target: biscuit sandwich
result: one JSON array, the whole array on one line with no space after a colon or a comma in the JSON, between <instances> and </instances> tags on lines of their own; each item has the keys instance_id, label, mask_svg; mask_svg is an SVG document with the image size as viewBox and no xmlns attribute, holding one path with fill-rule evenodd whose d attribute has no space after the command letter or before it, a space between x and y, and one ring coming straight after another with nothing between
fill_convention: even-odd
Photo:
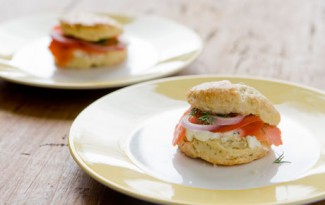
<instances>
[{"instance_id":1,"label":"biscuit sandwich","mask_svg":"<svg viewBox=\"0 0 325 205\"><path fill-rule=\"evenodd\" d=\"M186 155L192 158L199 158L215 165L235 165L247 163L265 156L270 150L272 145L278 146L282 144L281 131L277 126L280 121L280 114L267 98L254 88L241 83L237 84L233 84L229 81L225 80L223 81L209 82L197 85L190 89L187 95L187 100L191 106L183 115L176 127L174 133L173 145L177 145L180 150Z\"/></svg>"},{"instance_id":2,"label":"biscuit sandwich","mask_svg":"<svg viewBox=\"0 0 325 205\"><path fill-rule=\"evenodd\" d=\"M111 66L123 62L127 56L127 51L125 43L122 42L120 37L123 32L122 26L116 21L108 16L88 13L71 13L61 17L60 21L60 25L54 27L51 32L51 36L52 40L49 46L49 48L53 55L57 66L63 68L68 68L83 69L95 67L100 67Z\"/></svg>"}]
</instances>

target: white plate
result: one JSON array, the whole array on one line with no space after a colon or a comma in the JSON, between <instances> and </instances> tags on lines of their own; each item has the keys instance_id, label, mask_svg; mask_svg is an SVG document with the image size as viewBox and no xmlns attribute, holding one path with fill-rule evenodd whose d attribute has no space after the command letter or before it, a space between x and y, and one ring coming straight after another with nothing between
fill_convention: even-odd
<instances>
[{"instance_id":1,"label":"white plate","mask_svg":"<svg viewBox=\"0 0 325 205\"><path fill-rule=\"evenodd\" d=\"M242 77L218 76L189 76L183 77L162 79L128 87L112 93L95 102L83 111L75 120L70 131L69 144L72 155L78 164L91 176L100 182L123 193L139 198L159 203L188 204L270 204L305 203L325 198L325 94L319 91L293 84L271 80ZM227 79L233 82L243 82L258 89L272 101L280 112L282 117L279 127L282 131L283 145L279 147L272 147L272 151L265 157L248 164L230 167L212 166L200 160L189 159L171 145L174 127L183 113L190 106L185 100L185 94L189 88L202 82ZM277 164L272 162L283 152L284 159L291 163Z\"/></svg>"},{"instance_id":2,"label":"white plate","mask_svg":"<svg viewBox=\"0 0 325 205\"><path fill-rule=\"evenodd\" d=\"M202 47L202 42L198 35L190 29L170 20L161 17L153 16L138 16L138 17L111 15L112 17L124 24L124 32L123 37L128 43L128 59L123 63L114 67L93 69L84 71L57 69L54 63L54 59L48 49L50 41L49 32L53 26L58 24L60 13L53 13L51 14L40 14L13 20L0 24L0 76L4 79L18 83L42 87L69 89L91 89L123 86L151 79L170 75L180 71L197 58L201 51Z\"/></svg>"}]
</instances>

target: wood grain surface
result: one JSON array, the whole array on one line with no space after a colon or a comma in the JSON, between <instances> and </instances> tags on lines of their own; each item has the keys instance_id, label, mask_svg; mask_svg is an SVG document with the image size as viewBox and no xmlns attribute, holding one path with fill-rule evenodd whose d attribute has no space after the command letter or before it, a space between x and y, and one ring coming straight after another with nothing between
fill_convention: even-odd
<instances>
[{"instance_id":1,"label":"wood grain surface","mask_svg":"<svg viewBox=\"0 0 325 205\"><path fill-rule=\"evenodd\" d=\"M117 1L109 0L41 0L0 0L0 23L14 18L39 12L83 10L90 11L125 13L138 15L145 14L151 14L163 16L179 22L195 30L202 38L204 42L204 50L200 57L178 75L205 74L247 75L280 79L305 85L325 90L325 1L319 0L214 0L136 0L121 0ZM151 204L124 195L105 187L92 179L79 168L70 155L67 142L68 133L71 125L76 116L92 102L116 89L87 90L72 91L37 88L14 84L0 80L0 204ZM325 204L324 200L314 204Z\"/></svg>"}]
</instances>

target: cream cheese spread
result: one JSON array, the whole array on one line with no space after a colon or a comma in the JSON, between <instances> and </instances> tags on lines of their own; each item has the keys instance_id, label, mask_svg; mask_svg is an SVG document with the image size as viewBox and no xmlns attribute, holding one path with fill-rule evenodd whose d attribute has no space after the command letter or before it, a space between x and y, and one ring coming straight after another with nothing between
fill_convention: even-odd
<instances>
[{"instance_id":1,"label":"cream cheese spread","mask_svg":"<svg viewBox=\"0 0 325 205\"><path fill-rule=\"evenodd\" d=\"M201 141L204 141L216 139L221 139L222 141L226 141L231 138L240 138L240 132L237 130L233 130L226 132L222 133L218 132L214 132L197 130L186 129L186 136L187 140L192 141L193 139L194 138ZM257 147L261 147L262 146L260 142L257 140L255 136L246 136L245 138L247 142L250 149L253 149Z\"/></svg>"}]
</instances>

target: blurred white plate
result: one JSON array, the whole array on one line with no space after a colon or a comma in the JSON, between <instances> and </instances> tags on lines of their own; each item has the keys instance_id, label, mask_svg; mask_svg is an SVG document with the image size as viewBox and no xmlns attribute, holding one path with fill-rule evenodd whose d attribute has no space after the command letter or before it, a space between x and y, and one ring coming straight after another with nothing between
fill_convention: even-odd
<instances>
[{"instance_id":1,"label":"blurred white plate","mask_svg":"<svg viewBox=\"0 0 325 205\"><path fill-rule=\"evenodd\" d=\"M84 71L76 70L59 69L55 66L53 57L48 49L50 41L49 32L53 26L58 24L60 13L54 13L50 14L40 14L13 20L0 24L0 77L9 81L29 85L43 87L69 89L88 89L105 88L123 86L155 78L171 75L181 70L197 58L202 49L202 42L198 35L190 29L175 22L161 17L153 16L137 16L137 17L117 15L110 15L114 18L124 24L124 32L123 37L128 43L128 59L123 63L114 67L104 68L98 68Z\"/></svg>"},{"instance_id":2,"label":"blurred white plate","mask_svg":"<svg viewBox=\"0 0 325 205\"><path fill-rule=\"evenodd\" d=\"M242 77L220 76L188 76L163 79L140 84L121 89L105 96L92 104L77 117L71 128L69 136L69 144L72 155L78 164L91 176L107 186L126 194L142 199L159 203L188 204L302 204L325 198L325 93L313 89L280 81ZM271 100L280 112L282 118L279 127L282 132L283 145L272 149L266 157L244 165L227 167L217 166L212 166L200 160L189 159L172 146L172 141L174 128L183 113L189 106L185 99L185 95L189 88L203 82L227 79L233 82L243 82L256 88ZM277 164L273 162L283 152L285 160L291 163Z\"/></svg>"}]
</instances>

